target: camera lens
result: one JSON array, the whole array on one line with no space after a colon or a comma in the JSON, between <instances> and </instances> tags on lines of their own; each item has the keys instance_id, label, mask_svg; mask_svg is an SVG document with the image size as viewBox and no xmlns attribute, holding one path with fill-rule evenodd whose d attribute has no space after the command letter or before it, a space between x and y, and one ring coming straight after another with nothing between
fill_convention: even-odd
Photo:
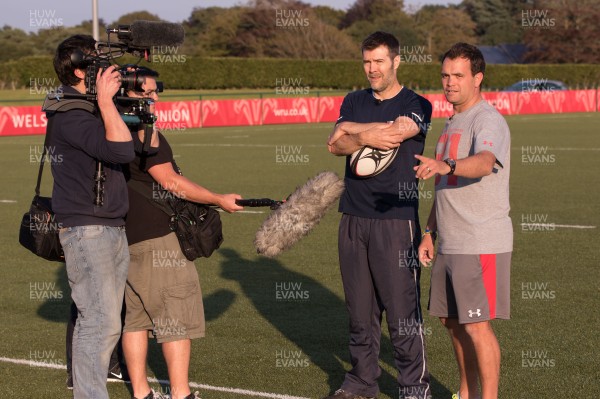
<instances>
[{"instance_id":1,"label":"camera lens","mask_svg":"<svg viewBox=\"0 0 600 399\"><path fill-rule=\"evenodd\" d=\"M122 78L122 88L126 91L143 92L143 88L144 78L138 75L136 71L120 71Z\"/></svg>"}]
</instances>

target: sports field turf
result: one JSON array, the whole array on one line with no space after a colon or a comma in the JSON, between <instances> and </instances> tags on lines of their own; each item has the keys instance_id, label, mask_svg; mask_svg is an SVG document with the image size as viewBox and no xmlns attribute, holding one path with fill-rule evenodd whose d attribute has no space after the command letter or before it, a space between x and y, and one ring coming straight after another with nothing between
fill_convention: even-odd
<instances>
[{"instance_id":1,"label":"sports field turf","mask_svg":"<svg viewBox=\"0 0 600 399\"><path fill-rule=\"evenodd\" d=\"M511 278L512 320L494 323L502 348L501 399L537 399L571 397L600 398L599 290L600 162L599 113L507 117L512 134L511 214L516 235ZM269 211L265 208L253 208L248 211L265 212L223 215L225 244L212 258L195 261L201 277L207 320L207 338L194 341L190 381L211 386L199 389L204 399L257 398L252 392L232 391L236 389L317 399L338 388L349 365L347 320L337 261L337 225L340 215L333 209L307 238L274 261L256 255L252 242L254 234ZM17 239L19 222L32 197L43 136L0 137L0 169L3 175L0 190L0 242L3 285L0 291L0 396L9 398L42 397L67 398L72 394L65 389L65 328L70 300L64 265L41 260L20 247ZM343 172L343 159L329 155L324 145L331 124L199 129L166 133L185 175L219 192L237 192L246 197L283 198L322 169ZM425 314L425 330L434 398L449 398L458 387L457 372L449 340L438 320ZM382 345L381 398L398 398L390 344L385 338ZM152 346L148 368L159 380L167 378L159 347ZM429 180L422 189L421 217L424 221L431 205L432 184ZM426 154L431 155L444 121L436 119L426 145ZM129 386L113 382L109 386L110 398L130 398ZM426 308L430 271L425 269L422 275L423 304ZM38 361L59 369L11 363L7 359ZM301 154L288 163L278 154ZM156 388L168 393L168 387L154 384ZM50 182L47 178L45 194L49 194ZM296 298L282 301L282 296Z\"/></svg>"}]
</instances>

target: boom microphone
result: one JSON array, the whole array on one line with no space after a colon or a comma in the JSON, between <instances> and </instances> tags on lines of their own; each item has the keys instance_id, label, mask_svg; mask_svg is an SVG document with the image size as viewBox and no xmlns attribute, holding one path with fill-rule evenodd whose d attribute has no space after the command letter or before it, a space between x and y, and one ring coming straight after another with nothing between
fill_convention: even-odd
<instances>
[{"instance_id":1,"label":"boom microphone","mask_svg":"<svg viewBox=\"0 0 600 399\"><path fill-rule=\"evenodd\" d=\"M266 198L262 198L258 199L236 199L235 203L240 206L247 207L264 207L268 206L274 210L279 208L283 201L278 201Z\"/></svg>"},{"instance_id":2,"label":"boom microphone","mask_svg":"<svg viewBox=\"0 0 600 399\"><path fill-rule=\"evenodd\" d=\"M317 225L327 211L341 195L344 189L344 182L334 172L323 172L308 181L288 197L264 222L256 234L254 243L258 253L268 257L273 257L290 248Z\"/></svg>"},{"instance_id":3,"label":"boom microphone","mask_svg":"<svg viewBox=\"0 0 600 399\"><path fill-rule=\"evenodd\" d=\"M176 23L172 23L156 21L150 21L141 20L133 22L131 25L119 25L118 29L110 31L117 34L118 39L122 41L131 47L138 48L150 48L154 46L165 46L182 44L185 36L183 26Z\"/></svg>"}]
</instances>

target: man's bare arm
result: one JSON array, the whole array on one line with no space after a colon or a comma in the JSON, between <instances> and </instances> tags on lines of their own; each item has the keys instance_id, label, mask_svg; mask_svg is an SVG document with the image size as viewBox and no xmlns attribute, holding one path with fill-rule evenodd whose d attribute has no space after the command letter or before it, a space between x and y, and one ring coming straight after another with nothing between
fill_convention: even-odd
<instances>
[{"instance_id":1,"label":"man's bare arm","mask_svg":"<svg viewBox=\"0 0 600 399\"><path fill-rule=\"evenodd\" d=\"M355 135L374 129L385 129L390 128L397 129L398 133L402 136L402 140L405 140L415 136L420 132L420 127L411 118L403 116L399 116L395 121L386 123L380 122L366 123L344 122L337 124L328 140L328 147L331 149L338 139L346 135ZM356 143L354 139L351 143ZM345 147L344 145L339 147Z\"/></svg>"},{"instance_id":2,"label":"man's bare arm","mask_svg":"<svg viewBox=\"0 0 600 399\"><path fill-rule=\"evenodd\" d=\"M353 134L345 134L332 143L328 143L328 149L330 153L338 156L351 154L364 146L368 146L382 150L388 150L394 148L399 147L403 139L403 137L399 130L391 124L384 123L378 124L368 130Z\"/></svg>"},{"instance_id":3,"label":"man's bare arm","mask_svg":"<svg viewBox=\"0 0 600 399\"><path fill-rule=\"evenodd\" d=\"M408 117L404 116L400 116L394 121L393 126L401 133L405 140L415 136L420 132L420 128L414 120Z\"/></svg>"},{"instance_id":4,"label":"man's bare arm","mask_svg":"<svg viewBox=\"0 0 600 399\"><path fill-rule=\"evenodd\" d=\"M456 160L456 165L454 175L469 178L480 178L488 175L492 173L496 160L495 155L489 151L483 151L465 158ZM420 165L413 167L416 173L416 177L422 179L427 179L437 174L446 175L450 172L450 167L444 162L418 155L414 156L421 161Z\"/></svg>"},{"instance_id":5,"label":"man's bare arm","mask_svg":"<svg viewBox=\"0 0 600 399\"><path fill-rule=\"evenodd\" d=\"M418 249L418 254L420 262L426 267L430 266L435 254L434 243L433 237L437 230L436 213L436 204L434 200L427 223L427 227L430 231L423 234L421 242Z\"/></svg>"},{"instance_id":6,"label":"man's bare arm","mask_svg":"<svg viewBox=\"0 0 600 399\"><path fill-rule=\"evenodd\" d=\"M329 136L327 144L332 145L341 137L348 134L358 134L367 130L378 127L384 127L388 124L381 122L363 123L349 122L341 122L335 126L333 131Z\"/></svg>"}]
</instances>

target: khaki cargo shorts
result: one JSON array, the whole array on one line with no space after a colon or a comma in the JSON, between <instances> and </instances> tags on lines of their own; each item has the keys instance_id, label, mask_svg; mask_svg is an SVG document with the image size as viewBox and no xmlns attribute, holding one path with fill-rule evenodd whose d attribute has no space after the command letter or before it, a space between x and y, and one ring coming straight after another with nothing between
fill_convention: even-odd
<instances>
[{"instance_id":1,"label":"khaki cargo shorts","mask_svg":"<svg viewBox=\"0 0 600 399\"><path fill-rule=\"evenodd\" d=\"M165 236L140 242L129 246L130 262L125 293L126 314L123 332L149 331L149 337L155 337L158 343L199 338L205 336L205 323L201 287L194 262L187 260L180 250L180 246L175 234L171 233Z\"/></svg>"}]
</instances>

